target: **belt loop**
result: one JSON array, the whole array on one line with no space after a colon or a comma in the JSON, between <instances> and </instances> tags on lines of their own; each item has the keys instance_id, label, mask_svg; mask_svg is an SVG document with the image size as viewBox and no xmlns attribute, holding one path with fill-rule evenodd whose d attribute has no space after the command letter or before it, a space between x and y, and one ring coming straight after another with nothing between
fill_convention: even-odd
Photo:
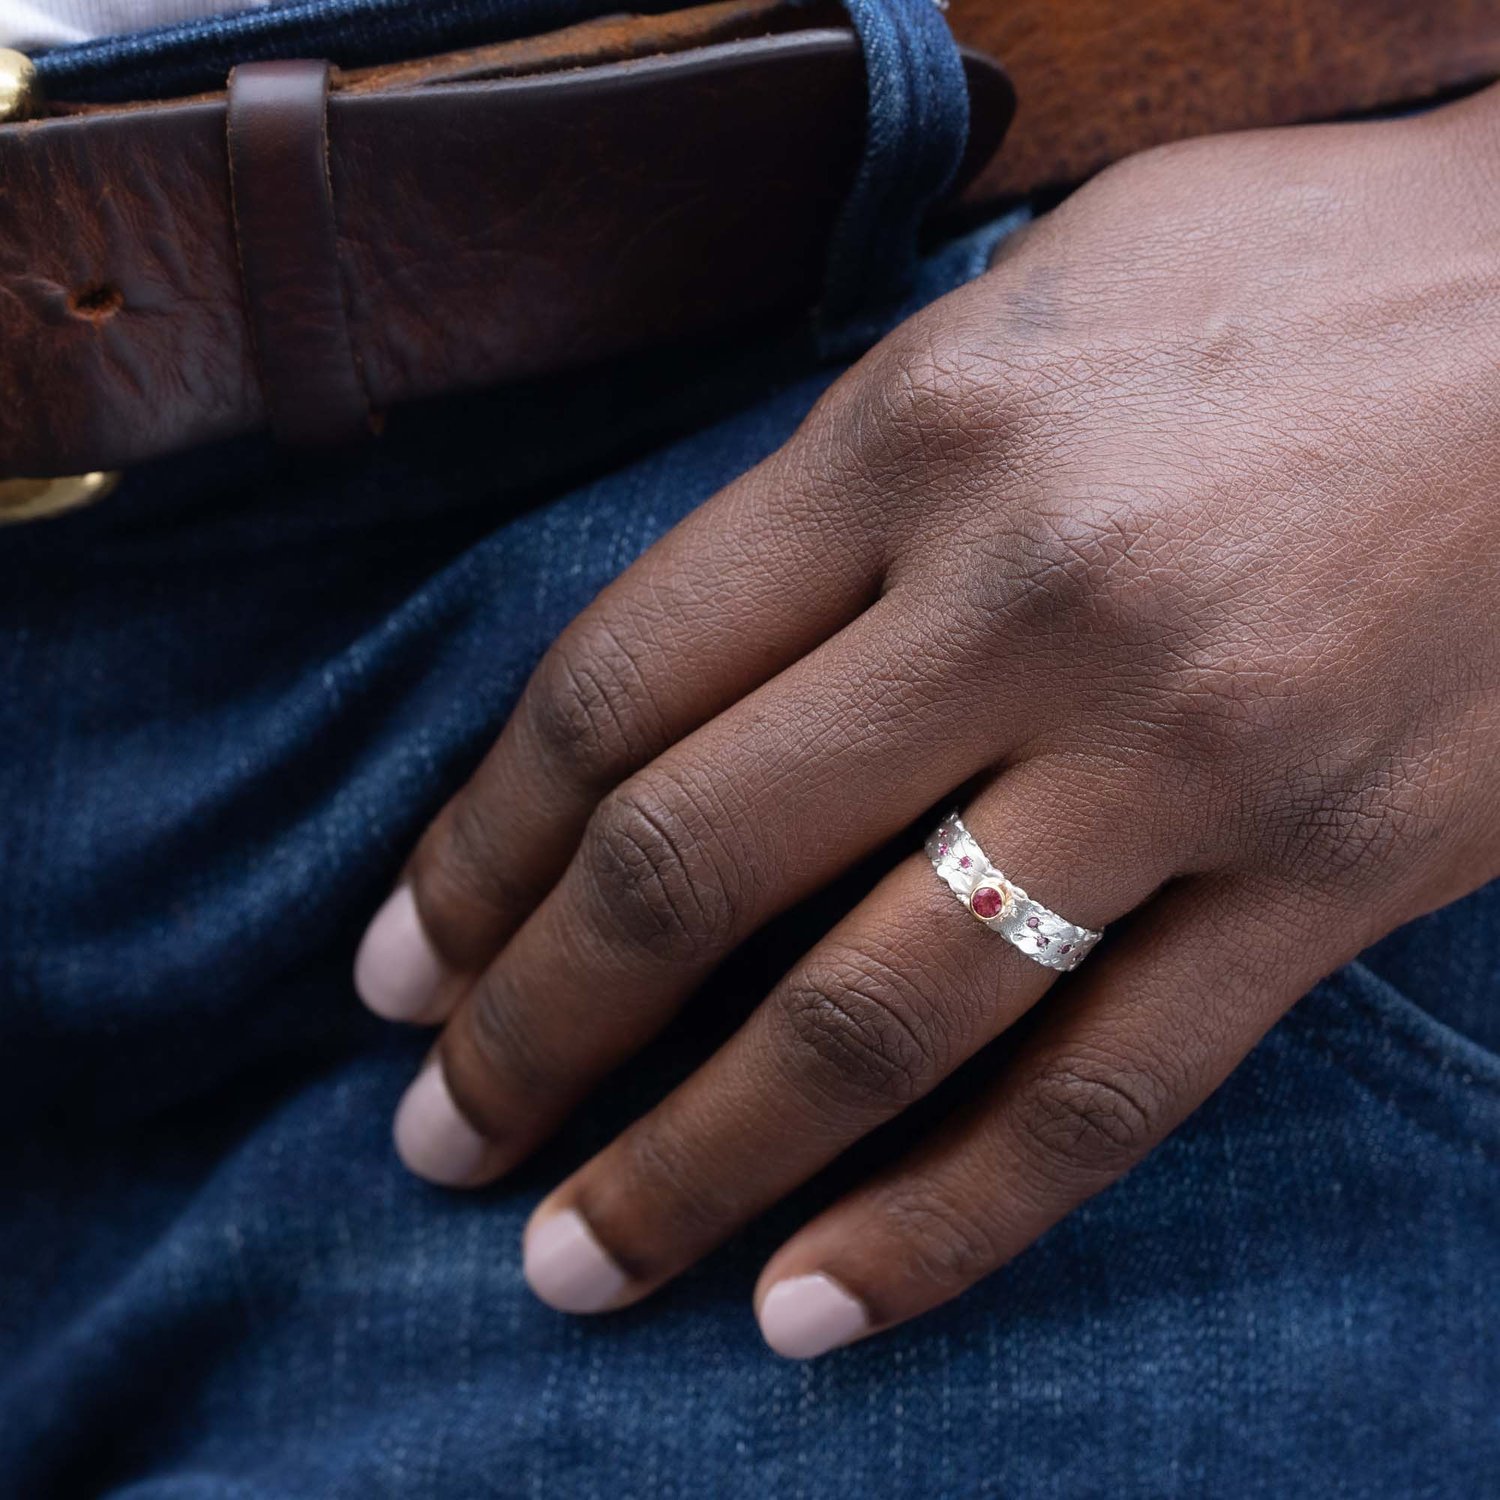
<instances>
[{"instance_id":1,"label":"belt loop","mask_svg":"<svg viewBox=\"0 0 1500 1500\"><path fill-rule=\"evenodd\" d=\"M350 335L340 263L328 149L327 110L330 65L315 61L271 61L239 65L229 75L227 142L239 267L264 400L272 432L279 441L304 445L343 442L371 432L371 414Z\"/></svg>"},{"instance_id":2,"label":"belt loop","mask_svg":"<svg viewBox=\"0 0 1500 1500\"><path fill-rule=\"evenodd\" d=\"M862 308L896 299L908 287L916 264L918 231L927 212L950 185L962 161L969 130L969 96L960 52L935 0L843 0L864 54L868 92L866 140L856 178L835 225L826 265L824 292L817 319L823 339L836 338L838 326Z\"/></svg>"}]
</instances>

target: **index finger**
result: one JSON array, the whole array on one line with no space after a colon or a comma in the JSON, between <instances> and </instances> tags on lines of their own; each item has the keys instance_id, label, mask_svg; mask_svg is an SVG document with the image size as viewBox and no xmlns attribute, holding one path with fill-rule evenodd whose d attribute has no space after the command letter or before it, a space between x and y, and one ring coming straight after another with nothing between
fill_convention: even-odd
<instances>
[{"instance_id":1,"label":"index finger","mask_svg":"<svg viewBox=\"0 0 1500 1500\"><path fill-rule=\"evenodd\" d=\"M388 1019L437 1023L452 1011L463 992L562 874L600 797L669 747L837 632L875 598L884 564L876 497L858 504L859 470L805 435L742 477L668 534L597 598L544 656L492 751L422 836L399 887L369 928L356 961L356 987L368 1006Z\"/></svg>"}]
</instances>

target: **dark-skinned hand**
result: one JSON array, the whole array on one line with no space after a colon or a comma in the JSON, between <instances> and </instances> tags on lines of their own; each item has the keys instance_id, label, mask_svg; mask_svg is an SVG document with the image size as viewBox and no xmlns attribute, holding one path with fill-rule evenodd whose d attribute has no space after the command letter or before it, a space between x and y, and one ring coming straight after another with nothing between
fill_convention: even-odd
<instances>
[{"instance_id":1,"label":"dark-skinned hand","mask_svg":"<svg viewBox=\"0 0 1500 1500\"><path fill-rule=\"evenodd\" d=\"M442 1026L435 1052L398 1113L397 1146L413 1172L456 1188L491 1183L522 1160L674 1014L718 962L753 931L892 840L923 833L965 788L964 819L991 859L1041 903L1089 928L1132 917L1071 976L1040 967L975 919L915 852L792 968L720 1052L541 1203L526 1232L526 1272L540 1297L569 1312L598 1312L646 1297L1039 1007L990 1093L798 1231L765 1266L755 1306L772 1347L803 1357L917 1317L1005 1263L1073 1207L1125 1173L1202 1101L1309 986L1378 937L1500 874L1500 97L1490 93L1417 119L1254 133L1171 146L1115 166L1004 248L990 272L906 322L835 383L784 448L702 507L602 593L545 656L492 752L423 836L356 965L360 993L382 1015Z\"/></svg>"}]
</instances>

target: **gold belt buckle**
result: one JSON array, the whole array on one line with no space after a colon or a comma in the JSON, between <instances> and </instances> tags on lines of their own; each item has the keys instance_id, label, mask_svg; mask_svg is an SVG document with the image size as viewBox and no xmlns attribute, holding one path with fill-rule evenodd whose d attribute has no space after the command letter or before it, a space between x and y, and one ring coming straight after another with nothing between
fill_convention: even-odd
<instances>
[{"instance_id":1,"label":"gold belt buckle","mask_svg":"<svg viewBox=\"0 0 1500 1500\"><path fill-rule=\"evenodd\" d=\"M19 478L0 480L0 525L36 520L70 511L105 498L118 485L121 475L102 471L48 479ZM35 110L38 98L35 67L27 55L0 47L0 123L24 119Z\"/></svg>"},{"instance_id":2,"label":"gold belt buckle","mask_svg":"<svg viewBox=\"0 0 1500 1500\"><path fill-rule=\"evenodd\" d=\"M20 478L0 481L0 525L38 520L86 506L101 500L114 490L121 478L120 473L99 471L85 474L46 479Z\"/></svg>"}]
</instances>

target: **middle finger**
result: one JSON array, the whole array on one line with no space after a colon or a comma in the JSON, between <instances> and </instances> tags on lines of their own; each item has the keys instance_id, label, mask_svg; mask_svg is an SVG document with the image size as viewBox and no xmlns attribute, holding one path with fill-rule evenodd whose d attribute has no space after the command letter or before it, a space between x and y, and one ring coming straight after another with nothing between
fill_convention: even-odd
<instances>
[{"instance_id":1,"label":"middle finger","mask_svg":"<svg viewBox=\"0 0 1500 1500\"><path fill-rule=\"evenodd\" d=\"M459 1004L437 1051L397 1113L397 1145L409 1168L430 1180L458 1187L491 1181L539 1144L598 1079L645 1043L717 962L756 928L893 837L936 800L1004 753L1030 730L1022 695L981 715L972 711L975 665L916 650L893 662L891 644L917 634L908 606L889 595L821 648L690 736L619 788L599 806L564 876Z\"/></svg>"},{"instance_id":2,"label":"middle finger","mask_svg":"<svg viewBox=\"0 0 1500 1500\"><path fill-rule=\"evenodd\" d=\"M792 971L740 1030L701 1070L542 1203L527 1232L527 1276L542 1299L565 1311L590 1312L643 1297L834 1159L863 1135L902 1112L1031 1007L1058 977L977 924L919 854L898 869ZM974 834L1007 871L1023 872L1032 895L1059 902L1068 920L1099 927L1133 909L1172 871L1171 844L1138 815L1140 787L1115 785L1108 796L1044 758L1009 771L977 798L970 812Z\"/></svg>"}]
</instances>

